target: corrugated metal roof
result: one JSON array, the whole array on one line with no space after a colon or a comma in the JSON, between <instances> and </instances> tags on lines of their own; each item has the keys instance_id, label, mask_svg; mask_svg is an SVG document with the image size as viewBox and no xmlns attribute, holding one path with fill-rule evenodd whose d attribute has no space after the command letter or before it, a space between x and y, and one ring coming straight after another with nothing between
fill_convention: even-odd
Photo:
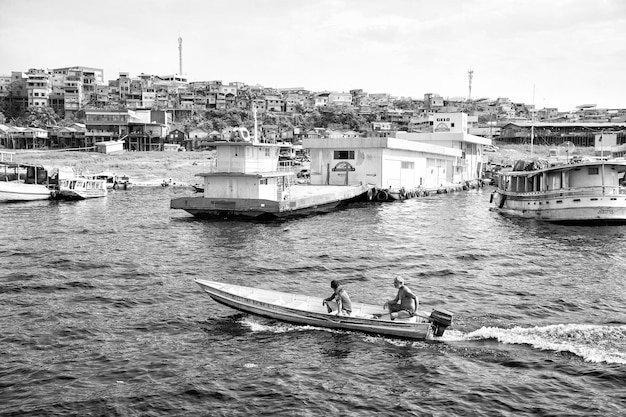
<instances>
[{"instance_id":1,"label":"corrugated metal roof","mask_svg":"<svg viewBox=\"0 0 626 417\"><path fill-rule=\"evenodd\" d=\"M626 127L626 123L598 122L535 122L525 121L523 122L513 122L507 123L504 127L510 125L514 125L520 127L554 127L578 127L597 128L620 127Z\"/></svg>"}]
</instances>

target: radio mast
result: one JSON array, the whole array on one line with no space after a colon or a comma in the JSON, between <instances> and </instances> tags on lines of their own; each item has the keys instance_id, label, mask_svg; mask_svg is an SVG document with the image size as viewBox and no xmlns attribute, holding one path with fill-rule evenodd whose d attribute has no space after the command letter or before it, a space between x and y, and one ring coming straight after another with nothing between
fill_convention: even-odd
<instances>
[{"instance_id":1,"label":"radio mast","mask_svg":"<svg viewBox=\"0 0 626 417\"><path fill-rule=\"evenodd\" d=\"M471 101L472 88L473 70L474 69L469 69L468 72L469 88L468 97L468 101Z\"/></svg>"},{"instance_id":2,"label":"radio mast","mask_svg":"<svg viewBox=\"0 0 626 417\"><path fill-rule=\"evenodd\" d=\"M182 57L182 37L180 37L178 38L179 48L179 75L183 76Z\"/></svg>"}]
</instances>

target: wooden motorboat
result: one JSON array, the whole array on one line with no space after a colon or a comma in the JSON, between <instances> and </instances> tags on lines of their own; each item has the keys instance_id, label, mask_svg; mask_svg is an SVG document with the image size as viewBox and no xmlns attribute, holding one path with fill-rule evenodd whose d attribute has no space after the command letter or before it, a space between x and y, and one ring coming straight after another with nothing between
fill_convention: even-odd
<instances>
[{"instance_id":1,"label":"wooden motorboat","mask_svg":"<svg viewBox=\"0 0 626 417\"><path fill-rule=\"evenodd\" d=\"M110 172L102 172L89 177L94 179L105 180L107 189L112 189L116 190L120 189L123 190L127 190L130 186L130 178L126 175L118 175L114 173Z\"/></svg>"},{"instance_id":2,"label":"wooden motorboat","mask_svg":"<svg viewBox=\"0 0 626 417\"><path fill-rule=\"evenodd\" d=\"M196 279L196 281L207 294L217 302L243 312L296 324L343 330L355 331L407 339L429 340L436 336L442 336L446 328L452 324L453 315L445 310L433 310L430 315L420 313L410 318L392 320L382 306L362 303L352 303L352 312L350 316L337 315L337 305L333 302L327 303L334 309L330 314L322 302L324 298L236 285L220 282Z\"/></svg>"},{"instance_id":3,"label":"wooden motorboat","mask_svg":"<svg viewBox=\"0 0 626 417\"><path fill-rule=\"evenodd\" d=\"M191 186L196 193L204 193L204 187L202 185L198 185L196 184Z\"/></svg>"},{"instance_id":4,"label":"wooden motorboat","mask_svg":"<svg viewBox=\"0 0 626 417\"><path fill-rule=\"evenodd\" d=\"M499 174L496 189L491 196L492 210L504 215L534 219L550 222L566 224L626 224L626 188L622 186L626 169L626 160L606 160L601 159L550 165L533 162L518 161L512 171L504 171Z\"/></svg>"},{"instance_id":5,"label":"wooden motorboat","mask_svg":"<svg viewBox=\"0 0 626 417\"><path fill-rule=\"evenodd\" d=\"M0 165L0 202L9 202L26 201L45 200L51 198L51 193L47 171L41 166L26 164L20 164L2 161Z\"/></svg>"},{"instance_id":6,"label":"wooden motorboat","mask_svg":"<svg viewBox=\"0 0 626 417\"><path fill-rule=\"evenodd\" d=\"M72 200L79 200L91 198L105 197L108 193L105 180L80 177L74 177L76 178L65 179L60 181L58 195L61 198Z\"/></svg>"}]
</instances>

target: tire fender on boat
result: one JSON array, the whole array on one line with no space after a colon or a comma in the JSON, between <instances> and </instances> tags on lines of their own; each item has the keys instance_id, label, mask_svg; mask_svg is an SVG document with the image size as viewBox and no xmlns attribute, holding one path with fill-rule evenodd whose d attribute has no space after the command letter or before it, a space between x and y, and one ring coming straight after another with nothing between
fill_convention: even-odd
<instances>
[{"instance_id":1,"label":"tire fender on boat","mask_svg":"<svg viewBox=\"0 0 626 417\"><path fill-rule=\"evenodd\" d=\"M377 200L381 202L389 200L388 199L388 194L385 190L381 190L377 193L376 198Z\"/></svg>"}]
</instances>

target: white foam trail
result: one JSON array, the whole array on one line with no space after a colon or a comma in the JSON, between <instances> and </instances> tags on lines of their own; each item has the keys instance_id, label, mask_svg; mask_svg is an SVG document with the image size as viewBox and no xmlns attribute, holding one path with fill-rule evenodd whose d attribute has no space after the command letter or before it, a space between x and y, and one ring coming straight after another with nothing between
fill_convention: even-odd
<instances>
[{"instance_id":1,"label":"white foam trail","mask_svg":"<svg viewBox=\"0 0 626 417\"><path fill-rule=\"evenodd\" d=\"M304 325L294 325L286 323L277 322L272 324L265 323L260 319L250 316L241 318L240 323L250 328L251 332L260 332L283 333L295 331L308 331L313 329L323 331L333 331L328 329Z\"/></svg>"},{"instance_id":2,"label":"white foam trail","mask_svg":"<svg viewBox=\"0 0 626 417\"><path fill-rule=\"evenodd\" d=\"M443 336L437 337L432 338L437 341L449 342L460 341L468 340L468 335L460 331L452 329L447 329L444 334Z\"/></svg>"},{"instance_id":3,"label":"white foam trail","mask_svg":"<svg viewBox=\"0 0 626 417\"><path fill-rule=\"evenodd\" d=\"M509 344L528 344L538 349L562 352L570 352L589 362L599 363L600 362L626 364L626 326L607 326L572 324L561 324L541 327L524 328L518 327L507 329L492 327L484 327L465 335L465 340L495 339L502 343Z\"/></svg>"},{"instance_id":4,"label":"white foam trail","mask_svg":"<svg viewBox=\"0 0 626 417\"><path fill-rule=\"evenodd\" d=\"M505 344L526 344L538 349L573 353L588 362L626 364L626 326L608 326L569 324L561 324L539 327L533 327L529 328L517 327L506 329L494 327L484 327L467 334L457 330L447 329L443 336L434 338L438 341L447 342L493 339ZM316 330L317 331L338 332L337 330L301 325L294 325L278 322L267 324L262 320L249 315L240 320L240 323L250 328L251 332L259 332L282 333ZM389 343L405 345L406 341L388 339ZM379 340L374 336L365 336L366 341Z\"/></svg>"}]
</instances>

